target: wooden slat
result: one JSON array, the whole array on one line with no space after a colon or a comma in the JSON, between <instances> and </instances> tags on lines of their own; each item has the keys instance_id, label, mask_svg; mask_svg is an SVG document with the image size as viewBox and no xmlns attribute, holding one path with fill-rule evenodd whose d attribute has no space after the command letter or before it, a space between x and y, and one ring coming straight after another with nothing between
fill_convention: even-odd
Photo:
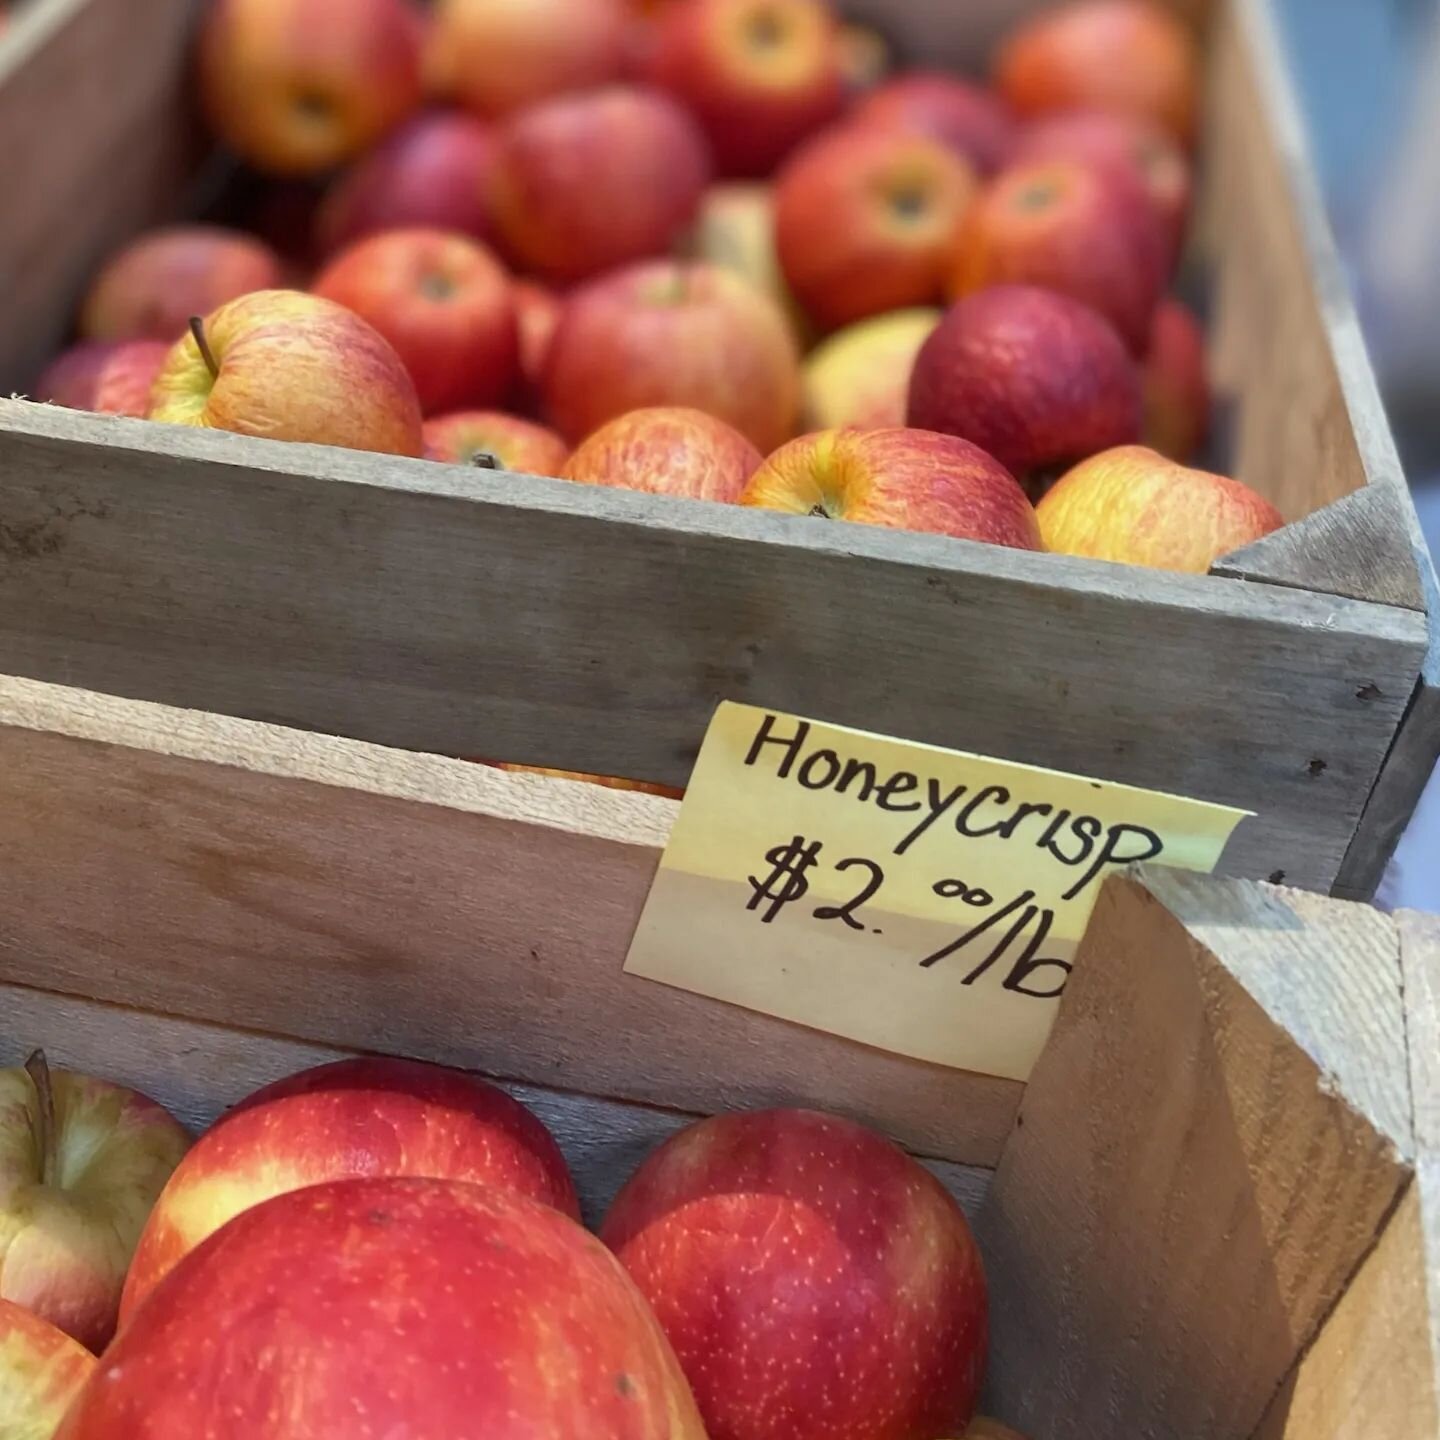
<instances>
[{"instance_id":1,"label":"wooden slat","mask_svg":"<svg viewBox=\"0 0 1440 1440\"><path fill-rule=\"evenodd\" d=\"M16 681L2 681L0 697L0 980L349 1048L408 1054L512 1079L696 1111L798 1102L855 1116L925 1156L993 1165L1022 1087L891 1055L621 973L624 959L675 807L672 801L482 767Z\"/></svg>"},{"instance_id":2,"label":"wooden slat","mask_svg":"<svg viewBox=\"0 0 1440 1440\"><path fill-rule=\"evenodd\" d=\"M1329 888L1414 684L1426 641L1423 617L1386 607L959 542L504 475L152 425L0 400L0 671L411 747L683 784L717 700L734 698L920 740L1242 806L1259 813L1236 834L1225 869Z\"/></svg>"},{"instance_id":3,"label":"wooden slat","mask_svg":"<svg viewBox=\"0 0 1440 1440\"><path fill-rule=\"evenodd\" d=\"M1184 1436L1188 1440L1241 1440L1250 1435L1300 1352L1310 1343L1409 1182L1414 1143L1406 1069L1398 947L1391 923L1366 911L1328 911L1322 926L1302 900L1299 914L1279 893L1167 871L1108 881L1081 950L1056 1030L1031 1082L980 1223L993 1285L995 1345L1006 1362L995 1370L990 1408L1047 1440L1113 1440L1116 1435Z\"/></svg>"}]
</instances>

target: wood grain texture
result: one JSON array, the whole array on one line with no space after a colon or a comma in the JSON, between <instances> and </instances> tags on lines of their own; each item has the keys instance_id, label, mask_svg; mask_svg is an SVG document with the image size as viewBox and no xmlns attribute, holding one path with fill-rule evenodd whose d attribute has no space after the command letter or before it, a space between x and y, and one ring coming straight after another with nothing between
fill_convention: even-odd
<instances>
[{"instance_id":1,"label":"wood grain texture","mask_svg":"<svg viewBox=\"0 0 1440 1440\"><path fill-rule=\"evenodd\" d=\"M1223 861L1227 871L1330 887L1416 679L1426 639L1423 617L1387 607L914 535L518 477L96 417L0 400L0 671L421 749L683 784L717 700L728 697L914 739L1255 809Z\"/></svg>"},{"instance_id":2,"label":"wood grain texture","mask_svg":"<svg viewBox=\"0 0 1440 1440\"><path fill-rule=\"evenodd\" d=\"M0 395L24 388L66 335L75 302L99 260L139 227L176 214L200 153L189 111L189 37L195 8L186 0L41 0L17 18L15 32L0 54L0 143L4 156L4 193L0 216L0 294L5 297L4 325L0 329Z\"/></svg>"},{"instance_id":3,"label":"wood grain texture","mask_svg":"<svg viewBox=\"0 0 1440 1440\"><path fill-rule=\"evenodd\" d=\"M867 1121L925 1156L993 1165L1023 1087L895 1056L628 975L621 971L675 802L419 755L389 755L375 747L6 680L0 697L0 980L350 1048L409 1054L510 1079L697 1111L806 1103ZM657 1044L661 1036L686 1036L685 1045Z\"/></svg>"},{"instance_id":4,"label":"wood grain texture","mask_svg":"<svg viewBox=\"0 0 1440 1440\"><path fill-rule=\"evenodd\" d=\"M1409 1181L1410 1130L1402 1056L1385 1052L1400 985L1397 947L1361 913L1330 917L1311 951L1296 948L1307 922L1278 895L1230 881L1199 885L1164 871L1108 881L1080 952L1055 1033L1032 1078L980 1222L993 1284L995 1345L1007 1361L995 1371L990 1408L1046 1440L1111 1440L1118 1435L1186 1436L1186 1440L1230 1440L1251 1434L1277 1389L1340 1295ZM1383 1015L1373 1036L1362 1027L1358 1049L1326 1012L1337 1007L1326 983L1354 967L1377 972L1347 980L1342 995ZM1339 1089L1358 1075L1366 1087L1354 1105ZM1312 983L1294 965L1301 954L1317 965ZM1324 953L1340 941L1349 960Z\"/></svg>"}]
</instances>

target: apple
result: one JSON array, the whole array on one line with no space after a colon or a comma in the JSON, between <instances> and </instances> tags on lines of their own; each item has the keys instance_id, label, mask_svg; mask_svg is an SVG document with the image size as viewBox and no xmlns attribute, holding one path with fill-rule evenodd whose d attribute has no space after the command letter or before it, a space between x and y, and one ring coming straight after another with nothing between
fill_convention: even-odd
<instances>
[{"instance_id":1,"label":"apple","mask_svg":"<svg viewBox=\"0 0 1440 1440\"><path fill-rule=\"evenodd\" d=\"M566 93L594 88L619 79L625 61L629 20L623 0L436 0L426 56L433 87L484 119L501 116Z\"/></svg>"},{"instance_id":2,"label":"apple","mask_svg":"<svg viewBox=\"0 0 1440 1440\"><path fill-rule=\"evenodd\" d=\"M918 350L940 322L941 310L930 308L910 308L859 321L833 334L806 358L803 375L803 426L811 430L851 427L866 429L904 427L911 373Z\"/></svg>"},{"instance_id":3,"label":"apple","mask_svg":"<svg viewBox=\"0 0 1440 1440\"><path fill-rule=\"evenodd\" d=\"M189 1134L163 1109L147 1097L125 1087L64 1070L50 1070L41 1051L36 1051L22 1068L0 1069L0 1298L26 1308L92 1350L100 1351L113 1334L125 1275L142 1228L158 1195L189 1146Z\"/></svg>"},{"instance_id":4,"label":"apple","mask_svg":"<svg viewBox=\"0 0 1440 1440\"><path fill-rule=\"evenodd\" d=\"M410 0L211 0L201 29L198 50L200 96L217 135L239 156L260 171L279 176L314 176L355 158L403 120L420 103L422 21Z\"/></svg>"},{"instance_id":5,"label":"apple","mask_svg":"<svg viewBox=\"0 0 1440 1440\"><path fill-rule=\"evenodd\" d=\"M1189 461L1203 444L1208 428L1211 401L1207 369L1205 337L1197 317L1184 303L1174 299L1163 302L1154 317L1150 342L1142 369L1144 401L1144 443L1182 464Z\"/></svg>"},{"instance_id":6,"label":"apple","mask_svg":"<svg viewBox=\"0 0 1440 1440\"><path fill-rule=\"evenodd\" d=\"M902 129L929 136L941 142L985 176L994 172L1009 160L1017 125L1003 102L989 90L957 76L937 71L911 70L872 90L857 106L852 117L857 124Z\"/></svg>"},{"instance_id":7,"label":"apple","mask_svg":"<svg viewBox=\"0 0 1440 1440\"><path fill-rule=\"evenodd\" d=\"M775 242L784 277L805 311L825 330L901 307L935 303L942 297L952 249L976 187L973 169L936 140L902 130L856 127L830 131L797 150L779 175L775 193Z\"/></svg>"},{"instance_id":8,"label":"apple","mask_svg":"<svg viewBox=\"0 0 1440 1440\"><path fill-rule=\"evenodd\" d=\"M184 1257L236 1216L277 1195L323 1182L371 1176L413 1176L462 1181L524 1195L578 1219L578 1204L565 1161L549 1132L527 1108L498 1088L468 1073L396 1058L363 1056L316 1067L263 1087L221 1118L196 1144L164 1190L140 1238L121 1301L121 1320L127 1325L143 1300Z\"/></svg>"},{"instance_id":9,"label":"apple","mask_svg":"<svg viewBox=\"0 0 1440 1440\"><path fill-rule=\"evenodd\" d=\"M652 406L686 406L706 411L736 428L764 453L792 435L799 406L799 357L792 332L777 304L736 275L716 266L659 260L641 263L591 282L571 295L549 349L543 385L547 412L558 429L576 444L607 420L633 409Z\"/></svg>"},{"instance_id":10,"label":"apple","mask_svg":"<svg viewBox=\"0 0 1440 1440\"><path fill-rule=\"evenodd\" d=\"M99 340L153 339L172 343L182 336L192 314L206 314L232 298L282 285L283 265L278 255L262 242L238 232L211 226L181 226L146 233L115 255L99 272L82 305L79 328L83 337Z\"/></svg>"},{"instance_id":11,"label":"apple","mask_svg":"<svg viewBox=\"0 0 1440 1440\"><path fill-rule=\"evenodd\" d=\"M927 532L1032 550L1042 548L1033 508L1014 477L988 453L958 437L902 427L873 430L833 429L799 437L772 453L750 479L739 503L800 515Z\"/></svg>"},{"instance_id":12,"label":"apple","mask_svg":"<svg viewBox=\"0 0 1440 1440\"><path fill-rule=\"evenodd\" d=\"M715 416L687 407L653 407L631 410L602 425L583 442L568 461L563 478L586 483L622 487L650 493L735 503L763 457L745 436Z\"/></svg>"},{"instance_id":13,"label":"apple","mask_svg":"<svg viewBox=\"0 0 1440 1440\"><path fill-rule=\"evenodd\" d=\"M1110 319L1135 354L1142 353L1149 340L1151 323L1168 281L1174 249L1171 233L1141 182L1124 170L1098 167L1084 162L1059 160L1012 165L991 180L967 212L953 253L950 292L956 298L997 283L1039 285L1079 299Z\"/></svg>"},{"instance_id":14,"label":"apple","mask_svg":"<svg viewBox=\"0 0 1440 1440\"><path fill-rule=\"evenodd\" d=\"M517 382L514 392L514 405L528 413L538 406L543 374L551 340L560 318L563 303L555 291L534 281L519 279L512 282L511 292L517 315L519 348Z\"/></svg>"},{"instance_id":15,"label":"apple","mask_svg":"<svg viewBox=\"0 0 1440 1440\"><path fill-rule=\"evenodd\" d=\"M7 1440L49 1440L74 1398L89 1377L97 1361L82 1344L22 1306L0 1299L0 1435Z\"/></svg>"},{"instance_id":16,"label":"apple","mask_svg":"<svg viewBox=\"0 0 1440 1440\"><path fill-rule=\"evenodd\" d=\"M621 1189L600 1231L652 1306L689 1379L710 1440L917 1440L963 1430L973 1412L985 1361L988 1326L986 1287L979 1251L959 1207L935 1178L890 1142L854 1122L809 1111L769 1110L716 1116L685 1128L659 1148Z\"/></svg>"},{"instance_id":17,"label":"apple","mask_svg":"<svg viewBox=\"0 0 1440 1440\"><path fill-rule=\"evenodd\" d=\"M62 1424L55 1440L156 1440L203 1435L208 1440L486 1437L490 1440L575 1436L593 1440L706 1440L691 1395L656 1321L614 1258L573 1220L551 1207L501 1187L435 1179L388 1177L343 1180L290 1191L242 1213L185 1258L129 1320Z\"/></svg>"},{"instance_id":18,"label":"apple","mask_svg":"<svg viewBox=\"0 0 1440 1440\"><path fill-rule=\"evenodd\" d=\"M552 281L572 282L647 256L664 254L692 223L710 175L705 140L693 121L676 102L657 92L618 86L579 96L561 98L527 109L501 126L490 195L498 235L517 265Z\"/></svg>"},{"instance_id":19,"label":"apple","mask_svg":"<svg viewBox=\"0 0 1440 1440\"><path fill-rule=\"evenodd\" d=\"M37 401L81 410L91 408L97 378L107 359L118 347L118 342L100 341L81 341L63 351L41 373L31 388L32 398Z\"/></svg>"},{"instance_id":20,"label":"apple","mask_svg":"<svg viewBox=\"0 0 1440 1440\"><path fill-rule=\"evenodd\" d=\"M1102 108L1160 123L1184 145L1193 141L1199 104L1199 60L1195 37L1178 16L1152 0L1083 0L1079 3L1049 9L1013 32L996 54L995 77L998 90L1018 114L1027 115L1083 108Z\"/></svg>"},{"instance_id":21,"label":"apple","mask_svg":"<svg viewBox=\"0 0 1440 1440\"><path fill-rule=\"evenodd\" d=\"M1032 490L1039 490L1055 471L1098 452L1139 439L1142 414L1140 374L1114 328L1096 312L1067 296L1027 286L997 286L974 294L952 307L922 346L913 364L906 423L966 438L994 456Z\"/></svg>"},{"instance_id":22,"label":"apple","mask_svg":"<svg viewBox=\"0 0 1440 1440\"><path fill-rule=\"evenodd\" d=\"M35 386L35 399L83 410L142 418L149 412L153 384L172 346L164 341L137 340L122 342L82 342L62 354L42 375Z\"/></svg>"},{"instance_id":23,"label":"apple","mask_svg":"<svg viewBox=\"0 0 1440 1440\"><path fill-rule=\"evenodd\" d=\"M1281 527L1284 519L1270 502L1240 481L1181 465L1144 446L1124 446L1095 455L1067 472L1036 506L1046 547L1055 552L1173 571L1205 573L1217 559Z\"/></svg>"},{"instance_id":24,"label":"apple","mask_svg":"<svg viewBox=\"0 0 1440 1440\"><path fill-rule=\"evenodd\" d=\"M721 173L735 178L767 176L798 143L839 116L845 102L846 82L836 20L823 0L682 0L660 11L649 71L652 81L676 95L695 113L708 136Z\"/></svg>"},{"instance_id":25,"label":"apple","mask_svg":"<svg viewBox=\"0 0 1440 1440\"><path fill-rule=\"evenodd\" d=\"M428 415L464 407L483 407L499 403L515 384L518 362L518 329L508 273L483 243L446 231L419 228L386 231L359 240L336 256L315 279L313 293L341 304L371 324L392 345L411 375L423 411Z\"/></svg>"},{"instance_id":26,"label":"apple","mask_svg":"<svg viewBox=\"0 0 1440 1440\"><path fill-rule=\"evenodd\" d=\"M470 410L428 420L424 425L425 457L451 464L466 464L516 473L559 477L571 451L560 435L534 422L499 411Z\"/></svg>"},{"instance_id":27,"label":"apple","mask_svg":"<svg viewBox=\"0 0 1440 1440\"><path fill-rule=\"evenodd\" d=\"M394 348L365 320L334 301L296 291L270 290L244 296L195 321L191 333L172 349L153 390L150 419L280 440L311 442L415 457L422 455L421 414L414 384Z\"/></svg>"},{"instance_id":28,"label":"apple","mask_svg":"<svg viewBox=\"0 0 1440 1440\"><path fill-rule=\"evenodd\" d=\"M487 192L496 143L490 126L466 114L441 112L414 118L330 185L315 218L315 250L327 257L364 236L391 229L420 227L440 229L487 241L492 236Z\"/></svg>"}]
</instances>

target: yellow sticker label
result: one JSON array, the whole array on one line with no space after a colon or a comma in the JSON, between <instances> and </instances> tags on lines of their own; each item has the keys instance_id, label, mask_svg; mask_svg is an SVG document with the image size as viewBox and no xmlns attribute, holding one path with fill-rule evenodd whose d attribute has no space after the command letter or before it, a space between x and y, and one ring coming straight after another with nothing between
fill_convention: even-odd
<instances>
[{"instance_id":1,"label":"yellow sticker label","mask_svg":"<svg viewBox=\"0 0 1440 1440\"><path fill-rule=\"evenodd\" d=\"M930 746L726 702L712 720L626 961L626 972L930 1062L1017 1079L1027 1078L1049 1034L1076 948L1106 873L1136 860L1210 872L1246 811Z\"/></svg>"}]
</instances>

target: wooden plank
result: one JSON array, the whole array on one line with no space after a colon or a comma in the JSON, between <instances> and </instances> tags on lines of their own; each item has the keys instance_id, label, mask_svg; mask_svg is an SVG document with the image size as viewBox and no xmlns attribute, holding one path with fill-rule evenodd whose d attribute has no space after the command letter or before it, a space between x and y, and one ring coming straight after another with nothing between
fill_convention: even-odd
<instances>
[{"instance_id":1,"label":"wooden plank","mask_svg":"<svg viewBox=\"0 0 1440 1440\"><path fill-rule=\"evenodd\" d=\"M1115 1435L1183 1435L1188 1440L1231 1440L1250 1435L1296 1358L1313 1338L1409 1182L1413 1139L1405 1069L1398 946L1390 922L1363 910L1335 910L1318 930L1274 891L1169 872L1108 881L1087 934L1053 1037L1034 1074L980 1223L994 1292L994 1343L1007 1362L996 1370L989 1409L1046 1440L1112 1440Z\"/></svg>"},{"instance_id":2,"label":"wooden plank","mask_svg":"<svg viewBox=\"0 0 1440 1440\"><path fill-rule=\"evenodd\" d=\"M134 230L175 213L201 154L189 108L189 40L194 8L187 0L43 0L20 13L0 55L0 140L5 158L3 208L0 212L0 295L5 296L5 319L0 334L0 395L24 388L67 333L74 303L97 263Z\"/></svg>"},{"instance_id":3,"label":"wooden plank","mask_svg":"<svg viewBox=\"0 0 1440 1440\"><path fill-rule=\"evenodd\" d=\"M0 984L0 1065L16 1064L37 1045L43 1047L51 1064L118 1081L150 1094L198 1134L229 1107L267 1083L306 1068L350 1056L355 1052L23 988ZM699 1115L501 1081L502 1087L533 1110L554 1134L573 1172L587 1222L597 1223L621 1185L651 1150ZM990 1170L922 1159L973 1218L992 1179Z\"/></svg>"},{"instance_id":4,"label":"wooden plank","mask_svg":"<svg viewBox=\"0 0 1440 1440\"><path fill-rule=\"evenodd\" d=\"M878 1127L918 1153L963 1163L994 1164L1023 1087L895 1056L622 973L622 965L674 811L674 802L332 739L9 680L0 694L0 980L349 1048L409 1054L502 1077L691 1111L798 1103L847 1114Z\"/></svg>"},{"instance_id":5,"label":"wooden plank","mask_svg":"<svg viewBox=\"0 0 1440 1440\"><path fill-rule=\"evenodd\" d=\"M0 671L421 749L683 784L716 701L729 697L920 740L1246 807L1259 813L1236 834L1225 869L1325 889L1331 886L1418 673L1426 638L1423 617L1387 607L960 542L540 480L145 424L0 400Z\"/></svg>"}]
</instances>

